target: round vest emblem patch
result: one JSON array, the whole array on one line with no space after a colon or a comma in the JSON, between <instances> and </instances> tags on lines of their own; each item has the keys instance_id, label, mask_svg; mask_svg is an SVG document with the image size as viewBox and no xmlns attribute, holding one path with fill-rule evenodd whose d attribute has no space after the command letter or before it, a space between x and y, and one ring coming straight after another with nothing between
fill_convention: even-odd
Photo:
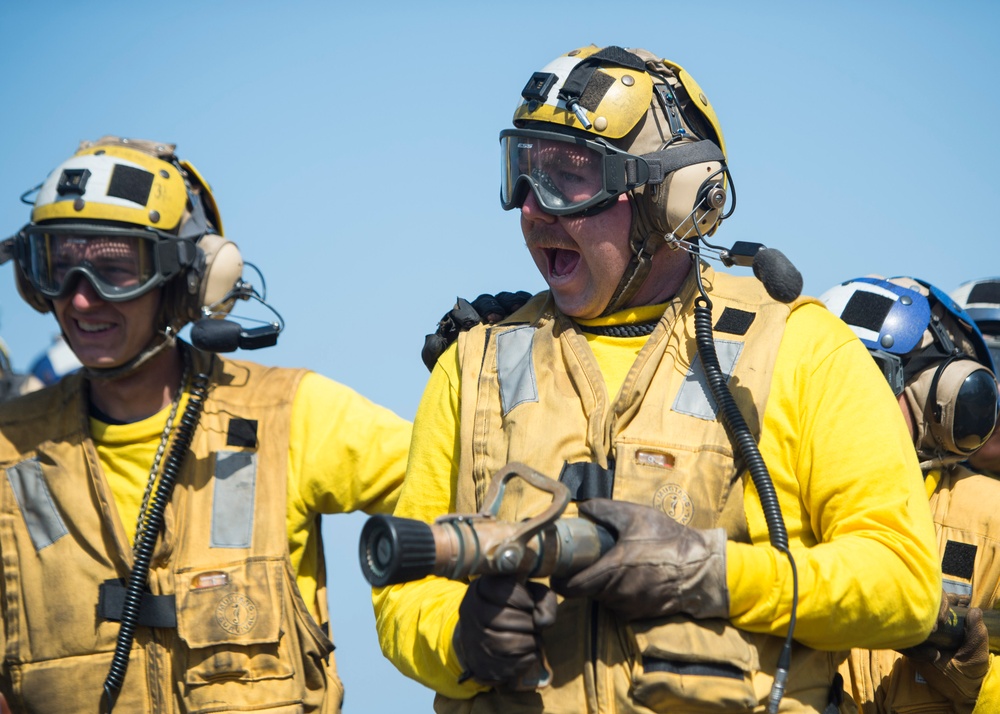
<instances>
[{"instance_id":1,"label":"round vest emblem patch","mask_svg":"<svg viewBox=\"0 0 1000 714\"><path fill-rule=\"evenodd\" d=\"M690 522L693 515L693 504L687 493L676 484L669 483L660 487L655 494L653 503L654 507L660 510L680 524L685 525Z\"/></svg>"},{"instance_id":2,"label":"round vest emblem patch","mask_svg":"<svg viewBox=\"0 0 1000 714\"><path fill-rule=\"evenodd\" d=\"M257 623L257 608L254 602L247 596L237 593L232 593L224 597L218 604L216 610L216 618L219 624L226 632L236 635L247 634Z\"/></svg>"}]
</instances>

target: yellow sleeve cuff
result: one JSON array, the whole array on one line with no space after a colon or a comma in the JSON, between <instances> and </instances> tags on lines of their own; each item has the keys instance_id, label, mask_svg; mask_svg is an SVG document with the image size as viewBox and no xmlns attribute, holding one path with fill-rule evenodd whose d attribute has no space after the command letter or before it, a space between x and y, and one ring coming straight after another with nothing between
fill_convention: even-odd
<instances>
[{"instance_id":1,"label":"yellow sleeve cuff","mask_svg":"<svg viewBox=\"0 0 1000 714\"><path fill-rule=\"evenodd\" d=\"M995 714L1000 711L1000 662L994 654L990 652L989 669L984 679L972 714Z\"/></svg>"}]
</instances>

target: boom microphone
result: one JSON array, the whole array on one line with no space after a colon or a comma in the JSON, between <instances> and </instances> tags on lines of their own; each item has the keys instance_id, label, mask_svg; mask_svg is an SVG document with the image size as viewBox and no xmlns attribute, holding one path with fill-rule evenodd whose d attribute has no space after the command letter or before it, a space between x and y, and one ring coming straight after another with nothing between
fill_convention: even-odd
<instances>
[{"instance_id":1,"label":"boom microphone","mask_svg":"<svg viewBox=\"0 0 1000 714\"><path fill-rule=\"evenodd\" d=\"M241 325L231 321L206 318L198 321L192 326L191 335L192 344L200 349L211 352L233 352L238 348Z\"/></svg>"},{"instance_id":2,"label":"boom microphone","mask_svg":"<svg viewBox=\"0 0 1000 714\"><path fill-rule=\"evenodd\" d=\"M803 279L801 274L784 254L779 250L763 247L756 252L753 259L752 266L754 274L761 282L770 296L774 299L784 303L792 302L800 295L803 287Z\"/></svg>"},{"instance_id":3,"label":"boom microphone","mask_svg":"<svg viewBox=\"0 0 1000 714\"><path fill-rule=\"evenodd\" d=\"M249 350L275 345L281 328L277 325L271 324L247 330L234 321L220 319L204 318L194 323L191 332L191 341L194 346L209 352L232 352L239 348Z\"/></svg>"}]
</instances>

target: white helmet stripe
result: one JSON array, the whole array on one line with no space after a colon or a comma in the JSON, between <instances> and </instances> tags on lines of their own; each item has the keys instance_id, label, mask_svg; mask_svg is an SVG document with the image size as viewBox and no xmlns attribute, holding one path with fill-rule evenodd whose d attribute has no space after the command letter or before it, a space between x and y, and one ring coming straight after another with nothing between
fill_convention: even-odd
<instances>
[{"instance_id":1,"label":"white helmet stripe","mask_svg":"<svg viewBox=\"0 0 1000 714\"><path fill-rule=\"evenodd\" d=\"M900 296L885 288L876 285L858 282L853 282L849 285L838 285L825 292L820 298L826 305L831 312L839 317L842 316L849 301L857 292L867 292L887 298L895 302L899 300ZM880 332L855 325L848 325L860 339L872 342L878 342Z\"/></svg>"},{"instance_id":2,"label":"white helmet stripe","mask_svg":"<svg viewBox=\"0 0 1000 714\"><path fill-rule=\"evenodd\" d=\"M62 164L47 177L36 198L35 205L42 206L61 201L72 201L79 197L85 201L113 205L128 208L135 208L137 204L126 199L108 195L112 174L116 165L124 165L146 172L146 168L135 163L116 156L98 155L73 156ZM63 172L68 169L87 169L90 173L82 194L72 193L59 195L57 188Z\"/></svg>"}]
</instances>

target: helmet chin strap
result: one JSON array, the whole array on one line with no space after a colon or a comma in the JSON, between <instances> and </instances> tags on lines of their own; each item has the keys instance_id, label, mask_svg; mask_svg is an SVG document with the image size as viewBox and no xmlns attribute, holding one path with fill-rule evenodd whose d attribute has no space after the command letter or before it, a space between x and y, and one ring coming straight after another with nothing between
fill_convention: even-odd
<instances>
[{"instance_id":1,"label":"helmet chin strap","mask_svg":"<svg viewBox=\"0 0 1000 714\"><path fill-rule=\"evenodd\" d=\"M620 280L607 306L602 313L601 317L607 316L626 307L644 283L650 273L653 255L663 242L661 234L656 232L640 207L644 204L630 191L626 194L630 205L632 216L630 230L629 243L632 254Z\"/></svg>"},{"instance_id":2,"label":"helmet chin strap","mask_svg":"<svg viewBox=\"0 0 1000 714\"><path fill-rule=\"evenodd\" d=\"M172 316L170 296L160 287L161 294L156 319L157 327L150 339L137 355L123 364L115 367L105 368L85 367L81 370L86 378L93 380L113 381L133 374L153 358L165 350L173 348L177 343L177 334L186 322L183 318L177 318ZM171 283L177 282L175 278Z\"/></svg>"},{"instance_id":3,"label":"helmet chin strap","mask_svg":"<svg viewBox=\"0 0 1000 714\"><path fill-rule=\"evenodd\" d=\"M133 374L150 360L168 348L173 348L177 342L176 332L170 325L163 330L155 333L149 343L133 358L124 364L115 367L105 368L83 367L81 371L87 379L95 380L112 381Z\"/></svg>"},{"instance_id":4,"label":"helmet chin strap","mask_svg":"<svg viewBox=\"0 0 1000 714\"><path fill-rule=\"evenodd\" d=\"M942 469L952 465L960 463L969 458L967 455L958 455L942 451L929 458L921 458L919 463L921 470L926 471L933 469Z\"/></svg>"}]
</instances>

